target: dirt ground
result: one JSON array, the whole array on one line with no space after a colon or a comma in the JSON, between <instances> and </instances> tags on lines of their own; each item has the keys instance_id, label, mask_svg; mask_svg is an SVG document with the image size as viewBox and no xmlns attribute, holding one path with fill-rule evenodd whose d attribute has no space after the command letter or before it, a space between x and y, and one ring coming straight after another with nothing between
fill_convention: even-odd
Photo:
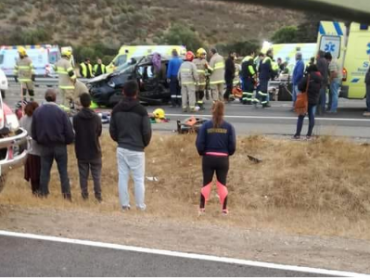
<instances>
[{"instance_id":1,"label":"dirt ground","mask_svg":"<svg viewBox=\"0 0 370 280\"><path fill-rule=\"evenodd\" d=\"M78 177L76 163L71 146L69 166L73 197L73 203L65 202L61 197L57 173L54 167L50 184L51 194L47 200L31 197L29 186L23 179L23 170L16 170L9 175L5 190L0 195L0 229L92 240L145 247L215 255L286 264L359 272L370 273L370 192L368 185L370 178L370 166L368 162L370 146L361 144L326 138L310 142L294 142L254 136L238 139L238 154L232 159L228 186L230 193L230 215L226 217L220 216L220 206L215 191L207 207L207 214L198 218L197 211L201 181L200 159L194 148L194 136L171 136L155 135L153 143L147 151L147 177L157 177L158 181L146 180L148 211L144 212L133 210L122 213L118 201L115 146L106 134L102 139L103 153L103 204L95 203L92 193L89 202L83 202L79 195ZM247 160L247 155L254 155L263 161L259 165Z\"/></svg>"}]
</instances>

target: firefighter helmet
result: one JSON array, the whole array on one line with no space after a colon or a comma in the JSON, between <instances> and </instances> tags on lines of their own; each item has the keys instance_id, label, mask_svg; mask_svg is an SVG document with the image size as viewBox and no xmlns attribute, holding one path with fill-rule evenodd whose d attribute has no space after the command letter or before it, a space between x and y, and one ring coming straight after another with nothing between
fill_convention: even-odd
<instances>
[{"instance_id":1,"label":"firefighter helmet","mask_svg":"<svg viewBox=\"0 0 370 280\"><path fill-rule=\"evenodd\" d=\"M204 48L200 48L198 49L196 55L197 53L197 57L201 57L201 55L206 55L207 53L205 49Z\"/></svg>"},{"instance_id":2,"label":"firefighter helmet","mask_svg":"<svg viewBox=\"0 0 370 280\"><path fill-rule=\"evenodd\" d=\"M186 54L185 59L188 61L193 61L194 57L194 53L190 51L189 50Z\"/></svg>"},{"instance_id":3,"label":"firefighter helmet","mask_svg":"<svg viewBox=\"0 0 370 280\"><path fill-rule=\"evenodd\" d=\"M159 108L154 111L153 112L154 117L158 119L165 119L165 111L163 109Z\"/></svg>"},{"instance_id":4,"label":"firefighter helmet","mask_svg":"<svg viewBox=\"0 0 370 280\"><path fill-rule=\"evenodd\" d=\"M19 47L18 49L18 53L22 56L26 56L27 55L26 50L24 47Z\"/></svg>"},{"instance_id":5,"label":"firefighter helmet","mask_svg":"<svg viewBox=\"0 0 370 280\"><path fill-rule=\"evenodd\" d=\"M64 56L70 58L72 54L72 51L68 49L66 49L62 51L62 56Z\"/></svg>"}]
</instances>

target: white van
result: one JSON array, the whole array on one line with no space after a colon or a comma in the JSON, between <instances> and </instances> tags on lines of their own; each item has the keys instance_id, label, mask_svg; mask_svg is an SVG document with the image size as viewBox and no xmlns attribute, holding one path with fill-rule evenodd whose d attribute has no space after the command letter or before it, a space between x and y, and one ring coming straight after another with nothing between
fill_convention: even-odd
<instances>
[{"instance_id":1,"label":"white van","mask_svg":"<svg viewBox=\"0 0 370 280\"><path fill-rule=\"evenodd\" d=\"M32 60L35 71L36 76L53 76L54 73L53 66L60 58L60 50L58 46L46 45L34 45L30 46L25 46L27 54L30 58ZM18 49L19 46L0 46L0 69L2 69L6 76L14 76L14 69L16 62L19 58Z\"/></svg>"}]
</instances>

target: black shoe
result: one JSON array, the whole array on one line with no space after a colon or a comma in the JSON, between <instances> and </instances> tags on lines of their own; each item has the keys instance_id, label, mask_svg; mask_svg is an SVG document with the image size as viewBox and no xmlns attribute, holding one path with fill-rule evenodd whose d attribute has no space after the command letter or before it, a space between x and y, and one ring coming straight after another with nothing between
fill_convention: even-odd
<instances>
[{"instance_id":1,"label":"black shoe","mask_svg":"<svg viewBox=\"0 0 370 280\"><path fill-rule=\"evenodd\" d=\"M71 202L72 202L72 195L70 194L63 194L63 198L68 201Z\"/></svg>"},{"instance_id":2,"label":"black shoe","mask_svg":"<svg viewBox=\"0 0 370 280\"><path fill-rule=\"evenodd\" d=\"M263 104L263 106L261 107L266 108L270 108L271 106L268 102L267 104Z\"/></svg>"},{"instance_id":3,"label":"black shoe","mask_svg":"<svg viewBox=\"0 0 370 280\"><path fill-rule=\"evenodd\" d=\"M81 195L83 200L85 201L89 199L89 194L87 193L82 193Z\"/></svg>"},{"instance_id":4,"label":"black shoe","mask_svg":"<svg viewBox=\"0 0 370 280\"><path fill-rule=\"evenodd\" d=\"M103 200L101 194L95 194L96 201L97 200L100 204Z\"/></svg>"}]
</instances>

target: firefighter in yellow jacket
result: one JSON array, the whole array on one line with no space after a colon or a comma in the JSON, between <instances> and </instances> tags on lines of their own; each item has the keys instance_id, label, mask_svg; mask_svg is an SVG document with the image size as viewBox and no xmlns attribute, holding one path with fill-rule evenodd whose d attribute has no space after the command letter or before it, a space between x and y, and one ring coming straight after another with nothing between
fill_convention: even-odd
<instances>
[{"instance_id":1,"label":"firefighter in yellow jacket","mask_svg":"<svg viewBox=\"0 0 370 280\"><path fill-rule=\"evenodd\" d=\"M183 112L187 112L189 107L191 112L196 112L195 108L196 98L195 93L196 89L196 85L199 81L196 65L193 62L194 58L194 54L190 51L186 53L185 62L183 62L179 70L178 77L179 83L181 86Z\"/></svg>"},{"instance_id":2,"label":"firefighter in yellow jacket","mask_svg":"<svg viewBox=\"0 0 370 280\"><path fill-rule=\"evenodd\" d=\"M16 82L21 82L21 84L23 95L23 99L26 100L27 95L27 91L31 101L33 101L34 97L34 86L35 74L33 65L31 60L28 56L24 47L20 47L18 50L19 55L19 59L16 63L14 73Z\"/></svg>"},{"instance_id":3,"label":"firefighter in yellow jacket","mask_svg":"<svg viewBox=\"0 0 370 280\"><path fill-rule=\"evenodd\" d=\"M206 50L202 48L201 48L199 49L198 49L196 54L197 58L192 62L196 65L199 79L199 81L196 86L196 100L197 106L200 110L204 110L204 102L206 83L206 72L208 68L208 64L206 58Z\"/></svg>"},{"instance_id":4,"label":"firefighter in yellow jacket","mask_svg":"<svg viewBox=\"0 0 370 280\"><path fill-rule=\"evenodd\" d=\"M64 50L62 53L62 57L54 66L55 71L59 76L59 87L61 95L62 95L63 105L69 108L73 102L75 91L76 76L73 68L71 64L70 60L72 53L70 50Z\"/></svg>"},{"instance_id":5,"label":"firefighter in yellow jacket","mask_svg":"<svg viewBox=\"0 0 370 280\"><path fill-rule=\"evenodd\" d=\"M211 55L212 55L208 69L211 73L210 79L211 97L213 101L213 102L218 101L223 101L223 94L225 79L224 81L225 75L225 63L224 58L220 55L219 55L217 51L214 47L212 50L211 48Z\"/></svg>"}]
</instances>

